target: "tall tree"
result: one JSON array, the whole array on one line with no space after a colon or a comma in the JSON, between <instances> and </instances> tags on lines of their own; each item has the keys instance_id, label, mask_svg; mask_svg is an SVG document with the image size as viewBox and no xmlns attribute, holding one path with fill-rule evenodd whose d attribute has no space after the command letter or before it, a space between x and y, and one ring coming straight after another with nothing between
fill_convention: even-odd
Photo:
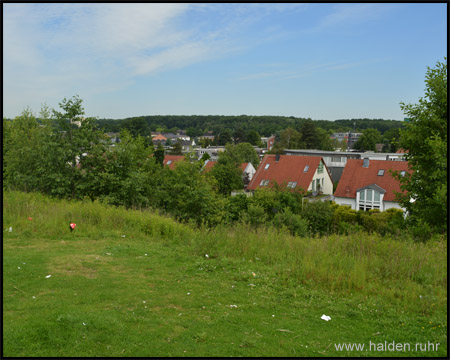
<instances>
[{"instance_id":1,"label":"tall tree","mask_svg":"<svg viewBox=\"0 0 450 360\"><path fill-rule=\"evenodd\" d=\"M320 143L319 134L317 130L317 128L313 121L311 119L307 119L307 120L303 122L300 128L300 130L302 137L302 142L303 142L306 149L317 149L320 147Z\"/></svg>"},{"instance_id":2,"label":"tall tree","mask_svg":"<svg viewBox=\"0 0 450 360\"><path fill-rule=\"evenodd\" d=\"M376 151L376 144L380 142L381 140L381 136L380 132L376 129L368 129L362 132L362 134L354 146L355 149L369 151Z\"/></svg>"},{"instance_id":3,"label":"tall tree","mask_svg":"<svg viewBox=\"0 0 450 360\"><path fill-rule=\"evenodd\" d=\"M447 57L444 63L438 61L435 68L427 67L425 83L425 97L419 99L419 104L407 104L401 103L401 108L410 120L405 123L405 127L400 130L400 137L398 141L398 146L407 151L406 158L412 171L411 176L402 176L397 172L396 176L401 183L402 190L406 190L408 194L399 197L401 203L408 211L413 219L427 223L442 231L447 231L447 130L448 115L447 100Z\"/></svg>"}]
</instances>

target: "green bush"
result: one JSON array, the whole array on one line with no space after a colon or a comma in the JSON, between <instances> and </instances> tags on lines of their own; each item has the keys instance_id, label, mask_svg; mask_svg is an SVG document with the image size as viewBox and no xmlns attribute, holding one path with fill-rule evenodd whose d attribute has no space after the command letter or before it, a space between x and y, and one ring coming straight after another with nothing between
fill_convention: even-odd
<instances>
[{"instance_id":1,"label":"green bush","mask_svg":"<svg viewBox=\"0 0 450 360\"><path fill-rule=\"evenodd\" d=\"M282 211L277 213L274 218L273 223L275 227L280 228L284 225L292 235L300 236L304 237L308 235L308 220L302 219L300 215L293 214L289 208L286 208Z\"/></svg>"},{"instance_id":2,"label":"green bush","mask_svg":"<svg viewBox=\"0 0 450 360\"><path fill-rule=\"evenodd\" d=\"M253 226L259 226L265 224L267 220L267 217L265 209L260 205L254 204L249 204L247 212L245 216L244 217L244 221L249 224Z\"/></svg>"},{"instance_id":3,"label":"green bush","mask_svg":"<svg viewBox=\"0 0 450 360\"><path fill-rule=\"evenodd\" d=\"M247 196L243 194L238 194L237 196L229 197L225 205L226 219L227 223L232 223L241 220L248 208L248 204L249 202Z\"/></svg>"},{"instance_id":4,"label":"green bush","mask_svg":"<svg viewBox=\"0 0 450 360\"><path fill-rule=\"evenodd\" d=\"M312 234L318 234L323 235L328 234L332 232L333 211L333 207L330 202L326 202L318 201L313 202L305 201L304 208L302 212L302 217L308 221L310 230Z\"/></svg>"}]
</instances>

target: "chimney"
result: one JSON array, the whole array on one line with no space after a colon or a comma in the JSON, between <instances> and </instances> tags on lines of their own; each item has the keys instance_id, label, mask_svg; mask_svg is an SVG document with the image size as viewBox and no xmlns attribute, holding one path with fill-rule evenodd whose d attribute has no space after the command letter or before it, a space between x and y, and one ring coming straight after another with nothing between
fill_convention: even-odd
<instances>
[{"instance_id":1,"label":"chimney","mask_svg":"<svg viewBox=\"0 0 450 360\"><path fill-rule=\"evenodd\" d=\"M277 163L280 159L280 154L276 154L276 158L275 159Z\"/></svg>"},{"instance_id":2,"label":"chimney","mask_svg":"<svg viewBox=\"0 0 450 360\"><path fill-rule=\"evenodd\" d=\"M369 166L369 158L364 158L363 161L363 166L364 168L368 168Z\"/></svg>"}]
</instances>

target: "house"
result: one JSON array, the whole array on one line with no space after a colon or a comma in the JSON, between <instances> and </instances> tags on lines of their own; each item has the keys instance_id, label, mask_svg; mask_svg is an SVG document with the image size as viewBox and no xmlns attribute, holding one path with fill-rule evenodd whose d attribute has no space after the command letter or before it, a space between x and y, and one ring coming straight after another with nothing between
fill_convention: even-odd
<instances>
[{"instance_id":1,"label":"house","mask_svg":"<svg viewBox=\"0 0 450 360\"><path fill-rule=\"evenodd\" d=\"M355 210L363 210L378 209L382 211L392 208L396 208L404 210L400 206L395 200L395 192L401 192L399 182L391 175L390 170L400 171L403 176L408 171L408 162L404 161L378 160L374 160L367 158L362 159L348 159L338 185L334 194L335 202L340 205L348 205Z\"/></svg>"},{"instance_id":2,"label":"house","mask_svg":"<svg viewBox=\"0 0 450 360\"><path fill-rule=\"evenodd\" d=\"M248 163L242 163L240 167L243 173L243 177L244 179L247 175L250 182L251 178L252 179L256 171L254 167L251 163L247 162ZM209 172L217 163L217 161L210 160L206 160L204 165L202 169L205 172Z\"/></svg>"},{"instance_id":3,"label":"house","mask_svg":"<svg viewBox=\"0 0 450 360\"><path fill-rule=\"evenodd\" d=\"M331 174L332 179L334 183L338 183L341 177L346 164L349 159L362 159L363 157L367 157L371 160L381 160L404 161L404 153L400 152L394 153L359 152L351 151L344 152L340 151L329 151L305 149L285 149L285 155L310 156L318 156L322 157L327 167Z\"/></svg>"},{"instance_id":4,"label":"house","mask_svg":"<svg viewBox=\"0 0 450 360\"><path fill-rule=\"evenodd\" d=\"M216 165L217 161L210 160L206 160L204 164L202 169L205 173L208 172Z\"/></svg>"},{"instance_id":5,"label":"house","mask_svg":"<svg viewBox=\"0 0 450 360\"><path fill-rule=\"evenodd\" d=\"M163 165L165 166L169 166L169 167L172 171L175 167L175 164L180 161L182 161L186 158L184 156L180 155L165 155L164 158Z\"/></svg>"},{"instance_id":6,"label":"house","mask_svg":"<svg viewBox=\"0 0 450 360\"><path fill-rule=\"evenodd\" d=\"M251 181L253 177L256 172L256 170L253 165L249 162L241 164L241 168L243 172L243 176L245 177L248 176L248 180Z\"/></svg>"},{"instance_id":7,"label":"house","mask_svg":"<svg viewBox=\"0 0 450 360\"><path fill-rule=\"evenodd\" d=\"M159 135L155 135L152 139L152 141L154 145L158 145L160 142L163 145L165 145L167 138L161 134L157 134Z\"/></svg>"},{"instance_id":8,"label":"house","mask_svg":"<svg viewBox=\"0 0 450 360\"><path fill-rule=\"evenodd\" d=\"M248 186L248 190L255 190L261 188L266 187L275 182L280 185L285 183L289 189L297 189L302 188L305 192L308 191L332 195L333 191L333 185L329 171L322 158L318 156L303 156L281 155L265 155L256 172Z\"/></svg>"},{"instance_id":9,"label":"house","mask_svg":"<svg viewBox=\"0 0 450 360\"><path fill-rule=\"evenodd\" d=\"M271 135L270 137L261 137L261 142L266 144L266 148L265 149L266 151L270 151L273 147L275 142L275 135Z\"/></svg>"}]
</instances>

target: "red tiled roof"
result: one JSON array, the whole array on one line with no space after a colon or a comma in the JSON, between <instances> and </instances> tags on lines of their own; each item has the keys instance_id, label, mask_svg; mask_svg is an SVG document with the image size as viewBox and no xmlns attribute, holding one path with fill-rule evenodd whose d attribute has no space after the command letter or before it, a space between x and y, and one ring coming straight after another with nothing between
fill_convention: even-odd
<instances>
[{"instance_id":1,"label":"red tiled roof","mask_svg":"<svg viewBox=\"0 0 450 360\"><path fill-rule=\"evenodd\" d=\"M217 162L215 161L208 160L204 166L203 171L208 172L215 166Z\"/></svg>"},{"instance_id":2,"label":"red tiled roof","mask_svg":"<svg viewBox=\"0 0 450 360\"><path fill-rule=\"evenodd\" d=\"M290 182L297 182L296 190L300 187L306 192L312 181L314 175L322 157L316 156L307 156L281 155L278 163L276 160L276 155L265 155L258 168L254 176L248 186L248 190L255 190L260 187L261 180L270 180L269 186L275 181L280 185L284 183L287 184ZM307 172L303 172L307 164L309 168ZM327 170L324 163L324 168ZM265 167L269 165L267 169Z\"/></svg>"},{"instance_id":3,"label":"red tiled roof","mask_svg":"<svg viewBox=\"0 0 450 360\"><path fill-rule=\"evenodd\" d=\"M363 167L363 159L348 159L334 195L335 197L356 198L356 190L369 185L375 184L382 188L387 192L384 195L384 200L389 201L395 201L395 192L401 192L399 182L393 178L389 171L391 169L397 171L405 171L410 172L408 169L408 161L369 160L369 166L366 168ZM379 177L378 172L383 169L385 173Z\"/></svg>"},{"instance_id":4,"label":"red tiled roof","mask_svg":"<svg viewBox=\"0 0 450 360\"><path fill-rule=\"evenodd\" d=\"M175 167L175 163L179 161L181 161L185 159L185 157L181 155L165 155L163 163L164 166L168 165L171 170L172 168L172 171ZM166 164L170 161L171 161L170 164Z\"/></svg>"},{"instance_id":5,"label":"red tiled roof","mask_svg":"<svg viewBox=\"0 0 450 360\"><path fill-rule=\"evenodd\" d=\"M242 163L241 166L242 171L244 172L249 163L247 161L246 163Z\"/></svg>"},{"instance_id":6,"label":"red tiled roof","mask_svg":"<svg viewBox=\"0 0 450 360\"><path fill-rule=\"evenodd\" d=\"M152 141L166 141L167 139L166 137L160 134L157 135L152 138Z\"/></svg>"}]
</instances>

